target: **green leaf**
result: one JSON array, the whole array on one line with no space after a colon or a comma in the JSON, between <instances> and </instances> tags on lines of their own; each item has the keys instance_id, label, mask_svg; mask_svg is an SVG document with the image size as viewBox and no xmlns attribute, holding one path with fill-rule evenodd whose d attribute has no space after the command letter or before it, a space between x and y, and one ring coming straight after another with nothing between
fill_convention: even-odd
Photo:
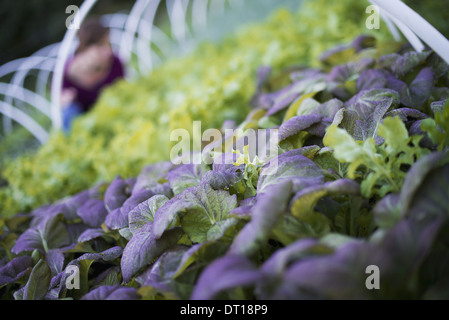
<instances>
[{"instance_id":1,"label":"green leaf","mask_svg":"<svg viewBox=\"0 0 449 320\"><path fill-rule=\"evenodd\" d=\"M438 145L438 151L441 151L445 148L449 146L449 98L445 103L442 110L435 113L435 119L430 118L426 119L421 122L421 129L426 132L429 137L434 143Z\"/></svg>"},{"instance_id":2,"label":"green leaf","mask_svg":"<svg viewBox=\"0 0 449 320\"><path fill-rule=\"evenodd\" d=\"M377 146L373 138L370 138L364 141L355 141L353 137L344 130L338 127L334 124L329 127L323 141L325 145L331 147L334 151L334 155L336 159L343 163L350 163L346 175L351 179L362 178L361 187L363 197L369 198L375 194L383 197L390 192L398 192L406 175L401 166L407 165L411 165L417 161L420 157L429 153L429 150L419 147L420 136L409 137L407 130L404 124L399 117L387 117L378 127L378 135L384 139L382 144Z\"/></svg>"},{"instance_id":3,"label":"green leaf","mask_svg":"<svg viewBox=\"0 0 449 320\"><path fill-rule=\"evenodd\" d=\"M165 230L175 219L179 218L181 226L190 238L192 242L202 242L207 240L207 234L209 230L216 222L227 219L230 211L237 207L237 200L236 195L230 195L229 191L212 189L209 184L202 184L188 189L173 198L160 208L156 214L153 226L153 232L157 238L161 236Z\"/></svg>"},{"instance_id":4,"label":"green leaf","mask_svg":"<svg viewBox=\"0 0 449 320\"><path fill-rule=\"evenodd\" d=\"M67 245L71 242L70 234L69 234L63 221L63 214L59 214L48 220L46 224L42 233L42 239L44 244L44 248L50 249L57 248Z\"/></svg>"},{"instance_id":5,"label":"green leaf","mask_svg":"<svg viewBox=\"0 0 449 320\"><path fill-rule=\"evenodd\" d=\"M154 222L154 217L156 213L169 199L164 195L156 195L138 205L132 210L128 214L129 224L129 228L132 234L137 233L143 226L149 222Z\"/></svg>"},{"instance_id":6,"label":"green leaf","mask_svg":"<svg viewBox=\"0 0 449 320\"><path fill-rule=\"evenodd\" d=\"M48 265L44 260L40 260L33 268L27 283L24 288L23 297L24 300L42 300L48 292L50 284L52 277L51 271Z\"/></svg>"},{"instance_id":7,"label":"green leaf","mask_svg":"<svg viewBox=\"0 0 449 320\"><path fill-rule=\"evenodd\" d=\"M293 216L300 218L312 214L318 201L323 197L339 195L360 195L360 187L358 183L352 180L346 179L340 179L335 181L329 182L322 185L309 187L298 192L292 199L290 208Z\"/></svg>"}]
</instances>

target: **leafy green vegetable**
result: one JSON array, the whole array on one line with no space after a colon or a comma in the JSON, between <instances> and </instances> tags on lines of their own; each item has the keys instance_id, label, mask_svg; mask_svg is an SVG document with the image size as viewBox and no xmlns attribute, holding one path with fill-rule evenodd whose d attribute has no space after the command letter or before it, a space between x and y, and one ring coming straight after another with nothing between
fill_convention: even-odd
<instances>
[{"instance_id":1,"label":"leafy green vegetable","mask_svg":"<svg viewBox=\"0 0 449 320\"><path fill-rule=\"evenodd\" d=\"M373 138L369 138L363 141L356 141L344 130L339 128L335 125L330 126L323 141L325 145L334 149L334 155L340 162L349 163L347 175L350 179L362 177L361 189L362 195L368 198L376 194L383 198L388 192L399 192L406 174L401 167L405 165L411 165L422 156L429 152L425 149L419 147L419 142L422 137L418 136L410 137L404 124L398 117L393 118L385 118L382 124L379 124L377 131L379 136L383 138L384 142L378 147ZM360 173L356 170L363 166Z\"/></svg>"}]
</instances>

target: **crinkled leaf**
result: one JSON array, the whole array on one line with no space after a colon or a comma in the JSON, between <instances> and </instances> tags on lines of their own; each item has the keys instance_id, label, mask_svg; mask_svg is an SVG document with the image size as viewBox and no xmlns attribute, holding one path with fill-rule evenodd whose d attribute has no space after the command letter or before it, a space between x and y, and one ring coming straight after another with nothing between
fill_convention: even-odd
<instances>
[{"instance_id":1,"label":"crinkled leaf","mask_svg":"<svg viewBox=\"0 0 449 320\"><path fill-rule=\"evenodd\" d=\"M243 171L240 167L232 165L232 166L222 169L214 169L205 173L201 181L202 184L209 184L212 188L216 190L223 189L229 189L237 184L243 180L243 175L242 171Z\"/></svg>"},{"instance_id":2,"label":"crinkled leaf","mask_svg":"<svg viewBox=\"0 0 449 320\"><path fill-rule=\"evenodd\" d=\"M171 199L163 206L158 211L154 219L153 230L155 237L159 238L173 221L178 218L181 220L181 225L193 242L201 242L206 240L208 230L213 226L215 222L228 218L229 212L237 206L236 196L224 190L214 190L209 185L202 184L186 189L185 191Z\"/></svg>"},{"instance_id":3,"label":"crinkled leaf","mask_svg":"<svg viewBox=\"0 0 449 320\"><path fill-rule=\"evenodd\" d=\"M341 162L349 163L347 176L353 180L356 176L356 171L362 164L369 173L362 182L361 186L362 195L369 198L374 193L378 184L378 192L382 197L389 192L398 192L405 176L405 174L400 167L405 164L412 165L417 159L428 152L419 147L419 143L420 137L414 137L410 138L403 122L397 117L393 118L387 118L379 125L378 132L379 136L383 138L384 142L381 146L381 151L378 151L373 139L371 138L364 141L356 141L344 130L333 125L328 128L327 133L323 141L325 145L333 148L335 158ZM408 146L411 141L413 146Z\"/></svg>"},{"instance_id":4,"label":"crinkled leaf","mask_svg":"<svg viewBox=\"0 0 449 320\"><path fill-rule=\"evenodd\" d=\"M190 187L195 186L201 181L201 179L205 172L209 171L206 165L202 164L184 164L172 170L167 173L167 178L171 188L172 188L174 195L178 194Z\"/></svg>"},{"instance_id":5,"label":"crinkled leaf","mask_svg":"<svg viewBox=\"0 0 449 320\"><path fill-rule=\"evenodd\" d=\"M373 89L362 91L346 103L346 110L358 113L355 122L355 126L353 128L344 128L357 140L365 140L369 138L376 138L377 133L377 129L382 119L388 110L396 108L399 104L399 96L395 91L386 89Z\"/></svg>"},{"instance_id":6,"label":"crinkled leaf","mask_svg":"<svg viewBox=\"0 0 449 320\"><path fill-rule=\"evenodd\" d=\"M143 190L135 192L133 192L132 196L126 200L121 208L121 210L122 214L128 218L128 215L131 210L144 201L147 200L153 196L157 193L152 190L143 189Z\"/></svg>"},{"instance_id":7,"label":"crinkled leaf","mask_svg":"<svg viewBox=\"0 0 449 320\"><path fill-rule=\"evenodd\" d=\"M333 68L329 74L328 79L330 81L341 83L343 83L349 80L363 71L369 68L374 66L375 60L371 58L363 58L355 62L350 62L338 65Z\"/></svg>"},{"instance_id":8,"label":"crinkled leaf","mask_svg":"<svg viewBox=\"0 0 449 320\"><path fill-rule=\"evenodd\" d=\"M409 86L403 81L393 77L392 75L387 76L388 82L388 87L396 91L400 94L401 102L404 105L408 107L413 108L424 110L424 105L430 97L432 89L434 85L434 77L433 73L430 68L424 68L416 77Z\"/></svg>"},{"instance_id":9,"label":"crinkled leaf","mask_svg":"<svg viewBox=\"0 0 449 320\"><path fill-rule=\"evenodd\" d=\"M385 75L381 70L373 69L369 69L363 71L357 81L356 88L357 92L360 92L364 90L377 89L381 89L386 87L387 83L387 79Z\"/></svg>"},{"instance_id":10,"label":"crinkled leaf","mask_svg":"<svg viewBox=\"0 0 449 320\"><path fill-rule=\"evenodd\" d=\"M148 189L156 186L160 183L166 182L165 178L167 173L174 165L170 162L160 162L153 164L149 165L143 168L141 172L138 176L132 191L133 195L145 189Z\"/></svg>"},{"instance_id":11,"label":"crinkled leaf","mask_svg":"<svg viewBox=\"0 0 449 320\"><path fill-rule=\"evenodd\" d=\"M326 102L319 105L319 106L315 107L311 113L319 115L325 118L328 118L333 120L336 114L344 105L342 101L336 98L329 100ZM302 115L300 111L302 110L298 110L298 115Z\"/></svg>"},{"instance_id":12,"label":"crinkled leaf","mask_svg":"<svg viewBox=\"0 0 449 320\"><path fill-rule=\"evenodd\" d=\"M132 277L145 267L152 263L152 262L168 248L176 244L183 234L182 228L176 227L168 230L159 238L157 240L151 231L151 224L146 224L138 233L133 236L124 249L121 264L122 273L124 282L128 282L131 281Z\"/></svg>"},{"instance_id":13,"label":"crinkled leaf","mask_svg":"<svg viewBox=\"0 0 449 320\"><path fill-rule=\"evenodd\" d=\"M324 183L324 177L322 172L314 162L301 154L302 150L298 149L284 153L271 160L261 169L257 186L257 192L262 193L266 192L267 188L272 185L276 185L287 180L292 181L293 185L292 191L296 192L307 186Z\"/></svg>"},{"instance_id":14,"label":"crinkled leaf","mask_svg":"<svg viewBox=\"0 0 449 320\"><path fill-rule=\"evenodd\" d=\"M387 113L386 113L385 117L393 117L398 116L405 124L409 121L414 121L428 118L428 116L424 113L415 109L409 108L397 108L399 109L392 110Z\"/></svg>"},{"instance_id":15,"label":"crinkled leaf","mask_svg":"<svg viewBox=\"0 0 449 320\"><path fill-rule=\"evenodd\" d=\"M271 116L283 110L289 106L293 101L302 95L309 95L323 90L326 88L325 80L325 76L320 74L316 74L315 77L307 78L302 79L293 83L280 91L276 97L273 105L267 112L266 116Z\"/></svg>"},{"instance_id":16,"label":"crinkled leaf","mask_svg":"<svg viewBox=\"0 0 449 320\"><path fill-rule=\"evenodd\" d=\"M154 217L157 211L169 200L166 196L162 195L156 195L136 206L133 210L130 211L128 216L129 220L129 226L131 233L136 234L146 223L154 221Z\"/></svg>"},{"instance_id":17,"label":"crinkled leaf","mask_svg":"<svg viewBox=\"0 0 449 320\"><path fill-rule=\"evenodd\" d=\"M412 71L426 60L429 56L431 52L427 51L423 52L410 51L397 58L391 67L392 70L397 77L402 77Z\"/></svg>"},{"instance_id":18,"label":"crinkled leaf","mask_svg":"<svg viewBox=\"0 0 449 320\"><path fill-rule=\"evenodd\" d=\"M221 240L222 242L231 243L238 232L243 228L244 222L240 219L235 218L231 217L217 222L207 231L207 241L212 241Z\"/></svg>"}]
</instances>

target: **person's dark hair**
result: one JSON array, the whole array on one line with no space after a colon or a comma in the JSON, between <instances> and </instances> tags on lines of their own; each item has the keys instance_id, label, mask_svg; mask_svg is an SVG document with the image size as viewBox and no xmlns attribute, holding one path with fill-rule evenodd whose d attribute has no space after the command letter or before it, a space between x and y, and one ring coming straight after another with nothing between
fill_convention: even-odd
<instances>
[{"instance_id":1,"label":"person's dark hair","mask_svg":"<svg viewBox=\"0 0 449 320\"><path fill-rule=\"evenodd\" d=\"M80 53L90 46L90 45L95 44L101 41L104 37L109 32L107 28L103 26L97 17L90 17L83 22L80 27L78 31L78 35L79 43L76 53Z\"/></svg>"}]
</instances>

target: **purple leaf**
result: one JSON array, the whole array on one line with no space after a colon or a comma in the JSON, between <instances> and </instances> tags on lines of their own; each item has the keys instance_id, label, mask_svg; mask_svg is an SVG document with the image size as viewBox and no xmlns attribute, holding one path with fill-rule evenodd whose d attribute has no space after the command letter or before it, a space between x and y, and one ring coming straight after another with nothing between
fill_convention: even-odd
<instances>
[{"instance_id":1,"label":"purple leaf","mask_svg":"<svg viewBox=\"0 0 449 320\"><path fill-rule=\"evenodd\" d=\"M373 69L369 69L363 71L357 81L356 87L357 92L363 91L364 90L385 88L387 84L387 79L383 72L381 70Z\"/></svg>"},{"instance_id":2,"label":"purple leaf","mask_svg":"<svg viewBox=\"0 0 449 320\"><path fill-rule=\"evenodd\" d=\"M87 190L85 190L71 197L65 202L67 206L71 208L76 212L84 203L90 199L89 191Z\"/></svg>"},{"instance_id":3,"label":"purple leaf","mask_svg":"<svg viewBox=\"0 0 449 320\"><path fill-rule=\"evenodd\" d=\"M315 108L314 109L312 113L315 114L319 115L325 118L329 118L333 120L336 114L344 105L342 101L336 98L334 98L322 104L321 104Z\"/></svg>"},{"instance_id":4,"label":"purple leaf","mask_svg":"<svg viewBox=\"0 0 449 320\"><path fill-rule=\"evenodd\" d=\"M180 227L176 227L165 232L160 239L156 239L151 230L151 222L142 228L141 231L134 235L125 247L121 261L121 268L124 282L126 283L130 281L134 275L150 264L168 248L176 244L184 233Z\"/></svg>"},{"instance_id":5,"label":"purple leaf","mask_svg":"<svg viewBox=\"0 0 449 320\"><path fill-rule=\"evenodd\" d=\"M140 296L135 288L127 287L116 285L112 286L104 285L96 288L91 291L82 297L81 300L139 300Z\"/></svg>"},{"instance_id":6,"label":"purple leaf","mask_svg":"<svg viewBox=\"0 0 449 320\"><path fill-rule=\"evenodd\" d=\"M129 187L127 183L120 177L116 177L112 183L108 187L105 193L104 200L105 206L109 212L113 211L113 210L122 206L125 201L130 197L130 193L128 193Z\"/></svg>"},{"instance_id":7,"label":"purple leaf","mask_svg":"<svg viewBox=\"0 0 449 320\"><path fill-rule=\"evenodd\" d=\"M375 47L376 43L376 38L372 36L368 35L361 35L357 37L356 37L352 43L351 42L351 47L354 48L356 53L357 53L365 49Z\"/></svg>"},{"instance_id":8,"label":"purple leaf","mask_svg":"<svg viewBox=\"0 0 449 320\"><path fill-rule=\"evenodd\" d=\"M355 139L363 141L369 138L374 138L379 143L379 137L377 137L377 129L379 124L388 110L396 108L399 104L399 96L397 92L389 89L372 89L370 90L364 90L345 103L346 108L345 109L344 117L348 116L349 118L343 126Z\"/></svg>"},{"instance_id":9,"label":"purple leaf","mask_svg":"<svg viewBox=\"0 0 449 320\"><path fill-rule=\"evenodd\" d=\"M148 189L154 187L162 181L165 182L165 177L167 173L174 165L170 162L161 162L149 165L144 168L138 176L134 186L132 190L133 195L143 190Z\"/></svg>"},{"instance_id":10,"label":"purple leaf","mask_svg":"<svg viewBox=\"0 0 449 320\"><path fill-rule=\"evenodd\" d=\"M120 257L124 251L122 247L118 246L116 246L99 253L86 253L76 259L79 261L86 260L92 260L95 262L102 261L107 262L112 261Z\"/></svg>"},{"instance_id":11,"label":"purple leaf","mask_svg":"<svg viewBox=\"0 0 449 320\"><path fill-rule=\"evenodd\" d=\"M145 225L150 222L151 224L154 220L154 217L156 213L169 199L163 195L156 195L143 202L130 211L128 215L129 223L129 228L132 234L136 234Z\"/></svg>"},{"instance_id":12,"label":"purple leaf","mask_svg":"<svg viewBox=\"0 0 449 320\"><path fill-rule=\"evenodd\" d=\"M270 232L286 209L291 196L292 182L287 180L278 184L267 187L265 193L259 193L257 196L257 203L252 207L251 214L251 221L245 225L245 226L235 238L229 251L230 254L234 254L251 256L258 251L269 238Z\"/></svg>"},{"instance_id":13,"label":"purple leaf","mask_svg":"<svg viewBox=\"0 0 449 320\"><path fill-rule=\"evenodd\" d=\"M182 226L193 242L202 242L206 240L208 231L215 222L226 219L229 215L229 211L233 210L237 205L236 195L230 195L228 191L222 190L214 190L207 184L202 184L186 189L185 191L171 199L163 206L158 211L154 219L153 227L153 231L156 238L161 237L165 230L176 222L176 219L181 219Z\"/></svg>"},{"instance_id":14,"label":"purple leaf","mask_svg":"<svg viewBox=\"0 0 449 320\"><path fill-rule=\"evenodd\" d=\"M369 68L373 67L375 63L375 60L371 58L363 58L356 62L350 62L336 66L333 69L328 76L327 80L333 82L344 83L354 76Z\"/></svg>"},{"instance_id":15,"label":"purple leaf","mask_svg":"<svg viewBox=\"0 0 449 320\"><path fill-rule=\"evenodd\" d=\"M100 227L105 220L108 213L103 201L98 199L89 199L84 205L79 208L77 212L85 224L92 228L96 228Z\"/></svg>"},{"instance_id":16,"label":"purple leaf","mask_svg":"<svg viewBox=\"0 0 449 320\"><path fill-rule=\"evenodd\" d=\"M226 169L216 170L212 170L205 173L201 181L201 184L208 184L215 190L225 189L229 188L236 183L237 183L243 179L243 175L242 171L243 171L240 167L232 166Z\"/></svg>"},{"instance_id":17,"label":"purple leaf","mask_svg":"<svg viewBox=\"0 0 449 320\"><path fill-rule=\"evenodd\" d=\"M310 159L297 153L302 150L291 150L293 151L286 152L271 160L261 169L258 182L257 189L257 193L264 193L270 185L275 185L287 180L292 181L293 185L292 191L296 192L308 186L322 184L324 181L324 176L321 169Z\"/></svg>"},{"instance_id":18,"label":"purple leaf","mask_svg":"<svg viewBox=\"0 0 449 320\"><path fill-rule=\"evenodd\" d=\"M213 299L218 294L223 291L239 287L246 287L256 284L261 278L260 273L250 260L242 256L223 256L225 257L219 258L206 267L206 269L202 272L191 296L191 300L208 300Z\"/></svg>"},{"instance_id":19,"label":"purple leaf","mask_svg":"<svg viewBox=\"0 0 449 320\"><path fill-rule=\"evenodd\" d=\"M200 182L202 177L209 169L203 164L185 164L171 170L167 174L167 179L172 190L175 196L191 186L196 186Z\"/></svg>"},{"instance_id":20,"label":"purple leaf","mask_svg":"<svg viewBox=\"0 0 449 320\"><path fill-rule=\"evenodd\" d=\"M121 209L122 208L117 208L107 215L105 222L106 227L110 230L115 230L123 228L128 227L128 214L123 213Z\"/></svg>"},{"instance_id":21,"label":"purple leaf","mask_svg":"<svg viewBox=\"0 0 449 320\"><path fill-rule=\"evenodd\" d=\"M426 60L429 56L431 52L430 51L422 52L410 51L399 57L397 59L391 68L396 77L400 78L412 71Z\"/></svg>"},{"instance_id":22,"label":"purple leaf","mask_svg":"<svg viewBox=\"0 0 449 320\"><path fill-rule=\"evenodd\" d=\"M230 216L231 215L238 217L250 217L251 215L252 208L256 202L257 200L256 196L252 196L252 197L247 198L240 201L238 206L230 212Z\"/></svg>"},{"instance_id":23,"label":"purple leaf","mask_svg":"<svg viewBox=\"0 0 449 320\"><path fill-rule=\"evenodd\" d=\"M301 81L293 83L277 92L272 105L266 114L266 116L270 116L288 107L294 100L300 96L302 91L303 91L304 87L301 83Z\"/></svg>"},{"instance_id":24,"label":"purple leaf","mask_svg":"<svg viewBox=\"0 0 449 320\"><path fill-rule=\"evenodd\" d=\"M425 104L430 97L432 89L434 85L434 75L431 68L424 68L416 77L409 86L405 82L390 75L387 76L388 83L388 87L396 91L400 94L401 103L407 107L418 109L423 109Z\"/></svg>"},{"instance_id":25,"label":"purple leaf","mask_svg":"<svg viewBox=\"0 0 449 320\"><path fill-rule=\"evenodd\" d=\"M83 232L78 238L77 241L78 243L85 242L101 237L103 234L104 236L104 232L101 228L98 228L94 229L88 229Z\"/></svg>"},{"instance_id":26,"label":"purple leaf","mask_svg":"<svg viewBox=\"0 0 449 320\"><path fill-rule=\"evenodd\" d=\"M45 259L51 271L52 276L55 276L62 271L64 264L64 256L62 252L60 250L56 249L52 249L47 252L45 256Z\"/></svg>"},{"instance_id":27,"label":"purple leaf","mask_svg":"<svg viewBox=\"0 0 449 320\"><path fill-rule=\"evenodd\" d=\"M279 137L279 141L283 141L289 137L307 129L313 125L321 121L322 117L318 115L314 114L309 114L311 115L296 116L283 123L280 127L278 133Z\"/></svg>"},{"instance_id":28,"label":"purple leaf","mask_svg":"<svg viewBox=\"0 0 449 320\"><path fill-rule=\"evenodd\" d=\"M43 249L41 236L40 233L37 228L29 228L31 229L27 229L24 233L22 233L16 241L15 245L12 247L11 252L15 254L19 254L22 252L28 251L32 251L36 249L40 250L41 252L45 251Z\"/></svg>"},{"instance_id":29,"label":"purple leaf","mask_svg":"<svg viewBox=\"0 0 449 320\"><path fill-rule=\"evenodd\" d=\"M157 194L155 192L151 190L144 189L134 193L131 197L126 200L121 208L122 214L126 216L126 220L128 217L128 213L133 209L139 204Z\"/></svg>"},{"instance_id":30,"label":"purple leaf","mask_svg":"<svg viewBox=\"0 0 449 320\"><path fill-rule=\"evenodd\" d=\"M29 256L21 256L14 258L4 266L0 267L0 287L7 284L15 282L27 274L27 273L32 267L32 258Z\"/></svg>"}]
</instances>

